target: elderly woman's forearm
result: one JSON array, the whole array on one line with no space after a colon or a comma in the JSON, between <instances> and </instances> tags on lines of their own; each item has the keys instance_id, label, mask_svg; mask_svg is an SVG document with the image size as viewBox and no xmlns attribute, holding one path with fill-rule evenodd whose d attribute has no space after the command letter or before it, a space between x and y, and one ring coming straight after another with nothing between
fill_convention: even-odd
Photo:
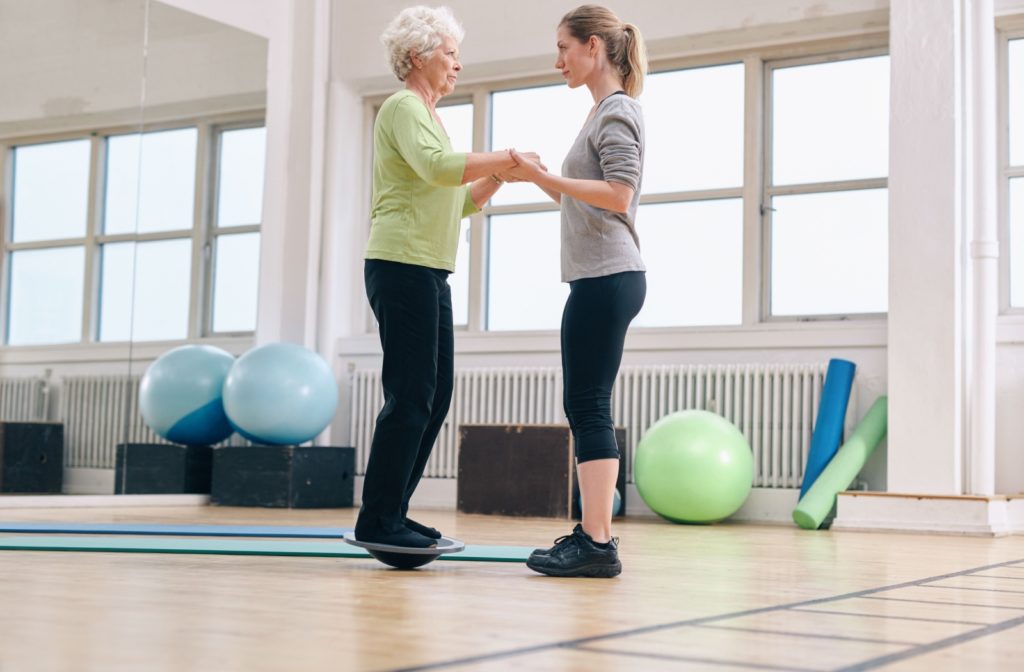
<instances>
[{"instance_id":1,"label":"elderly woman's forearm","mask_svg":"<svg viewBox=\"0 0 1024 672\"><path fill-rule=\"evenodd\" d=\"M497 152L476 152L467 154L465 167L461 183L467 183L505 171L515 166L515 162L508 151L499 151Z\"/></svg>"},{"instance_id":2,"label":"elderly woman's forearm","mask_svg":"<svg viewBox=\"0 0 1024 672\"><path fill-rule=\"evenodd\" d=\"M474 203L478 209L482 209L489 200L497 191L501 184L489 177L480 178L472 182L470 186L470 195Z\"/></svg>"}]
</instances>

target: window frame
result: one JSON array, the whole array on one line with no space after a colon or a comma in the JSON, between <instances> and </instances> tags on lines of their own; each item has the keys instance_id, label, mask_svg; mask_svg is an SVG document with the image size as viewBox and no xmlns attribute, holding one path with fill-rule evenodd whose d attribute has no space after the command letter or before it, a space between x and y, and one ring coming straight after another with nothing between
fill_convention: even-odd
<instances>
[{"instance_id":1,"label":"window frame","mask_svg":"<svg viewBox=\"0 0 1024 672\"><path fill-rule=\"evenodd\" d=\"M1009 46L1011 41L1024 40L1024 14L1014 20L997 22L997 153L998 168L997 203L999 258L999 314L1013 316L1019 321L1024 315L1024 306L1013 306L1011 302L1011 288L1012 272L1010 256L1011 229L1010 212L1010 182L1015 178L1024 179L1024 165L1014 166L1010 165L1009 66ZM1020 130L1024 133L1024 124Z\"/></svg>"},{"instance_id":2,"label":"window frame","mask_svg":"<svg viewBox=\"0 0 1024 672\"><path fill-rule=\"evenodd\" d=\"M264 120L225 120L210 125L210 169L204 187L210 190L204 198L206 202L204 230L205 234L199 254L202 268L200 281L202 289L202 299L199 303L202 309L201 324L201 333L203 337L220 337L251 336L255 331L214 331L214 282L216 267L218 241L220 236L249 233L258 233L262 243L262 223L221 227L217 215L219 204L219 184L221 172L220 149L222 135L227 132L257 128L265 128Z\"/></svg>"},{"instance_id":3,"label":"window frame","mask_svg":"<svg viewBox=\"0 0 1024 672\"><path fill-rule=\"evenodd\" d=\"M758 330L811 329L855 323L860 327L874 328L885 323L888 314L878 313L771 317L768 302L770 295L770 222L763 207L769 194L780 195L787 189L770 190L765 167L769 160L770 110L769 65L837 61L889 54L888 31L882 30L844 37L806 40L792 43L739 49L681 57L656 58L650 61L650 74L734 63L744 64L744 130L743 183L739 188L641 195L640 205L731 198L742 198L743 262L741 321L738 325L637 327L630 330L653 337ZM545 336L558 330L490 331L486 329L489 216L558 210L558 204L539 202L527 204L488 206L471 216L471 270L468 325L456 332L486 339ZM472 101L474 105L474 151L490 151L491 93L563 83L557 74L481 79L462 84L443 104ZM372 172L372 130L376 109L395 89L373 93L364 96L365 125L367 146L365 171ZM860 188L888 187L888 177L863 182ZM374 334L377 328L371 312L367 308L366 335Z\"/></svg>"},{"instance_id":4,"label":"window frame","mask_svg":"<svg viewBox=\"0 0 1024 672\"><path fill-rule=\"evenodd\" d=\"M771 261L772 255L773 225L771 204L774 197L783 196L845 192L874 189L888 189L888 177L832 181L776 186L771 179L774 154L774 139L771 132L773 125L772 87L774 70L801 66L832 63L888 55L888 47L877 47L858 50L846 50L807 56L774 59L764 63L763 113L764 117L764 145L762 169L763 187L758 207L762 223L762 244L760 248L762 271L759 320L768 323L823 322L877 320L886 318L887 312L857 313L837 313L806 315L773 315L771 303L773 274Z\"/></svg>"},{"instance_id":5,"label":"window frame","mask_svg":"<svg viewBox=\"0 0 1024 672\"><path fill-rule=\"evenodd\" d=\"M16 134L0 137L0 336L0 348L54 350L85 346L114 346L126 344L130 341L101 341L99 337L101 299L100 286L103 245L110 243L191 239L191 259L188 326L185 338L151 342L157 343L190 341L238 336L251 336L254 332L212 332L212 251L216 236L223 234L226 229L214 228L216 187L220 166L216 152L220 132L227 130L265 126L265 109L251 109L237 112L185 116L143 124L114 124L52 132ZM197 128L195 184L192 227L168 232L106 234L101 232L104 204L108 138L121 135L145 134L183 128ZM13 157L15 147L83 139L90 140L90 166L85 234L80 237L18 243L11 242L11 200L14 184ZM78 340L57 344L7 344L11 282L9 256L16 251L82 246L85 256L85 269L83 281L83 318ZM241 233L244 229L261 230L262 222L255 226L226 228L232 233Z\"/></svg>"}]
</instances>

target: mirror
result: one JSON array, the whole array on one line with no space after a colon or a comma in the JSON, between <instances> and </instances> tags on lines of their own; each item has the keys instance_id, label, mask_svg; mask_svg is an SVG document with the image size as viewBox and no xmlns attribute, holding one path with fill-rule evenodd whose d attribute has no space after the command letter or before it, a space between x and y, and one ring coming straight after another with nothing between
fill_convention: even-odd
<instances>
[{"instance_id":1,"label":"mirror","mask_svg":"<svg viewBox=\"0 0 1024 672\"><path fill-rule=\"evenodd\" d=\"M3 249L0 258L0 421L59 423L63 429L63 464L56 492L109 495L115 491L116 444L160 441L142 421L138 406L138 381L148 366L169 348L202 342L239 354L251 344L256 308L256 285L262 201L267 39L182 9L203 4L181 0L48 0L36 3L0 0L0 227Z\"/></svg>"},{"instance_id":2,"label":"mirror","mask_svg":"<svg viewBox=\"0 0 1024 672\"><path fill-rule=\"evenodd\" d=\"M115 472L115 492L209 492L210 445L224 440L239 443L219 408L220 385L232 359L250 347L255 326L258 268L264 178L267 39L190 11L206 11L208 3L148 0L145 26L144 87L141 133L117 138L124 157L137 157L133 165L126 160L117 175L125 182L124 210L135 215L121 222L109 216L105 219L101 291L110 294L100 315L99 341L128 342L128 367L134 407L127 410L120 470ZM149 366L169 352L181 358L153 371L144 390L139 385ZM151 470L162 478L170 482L149 482Z\"/></svg>"}]
</instances>

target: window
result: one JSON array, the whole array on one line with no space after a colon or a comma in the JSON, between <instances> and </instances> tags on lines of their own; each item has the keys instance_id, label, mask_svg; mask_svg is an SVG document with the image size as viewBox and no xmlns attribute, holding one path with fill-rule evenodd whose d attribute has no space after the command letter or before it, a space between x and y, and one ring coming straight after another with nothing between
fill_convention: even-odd
<instances>
[{"instance_id":1,"label":"window","mask_svg":"<svg viewBox=\"0 0 1024 672\"><path fill-rule=\"evenodd\" d=\"M468 219L463 219L461 223L462 229L457 252L455 271L449 278L452 295L454 325L464 327L468 324L469 314L469 294L470 280L473 270L470 265L470 228ZM438 106L437 111L448 135L453 151L460 152L471 152L473 148L473 105L469 103Z\"/></svg>"},{"instance_id":2,"label":"window","mask_svg":"<svg viewBox=\"0 0 1024 672\"><path fill-rule=\"evenodd\" d=\"M80 140L18 146L12 150L13 184L11 231L6 245L7 291L6 342L12 345L64 343L78 341L82 333L84 264L85 260L84 243L89 213L90 140ZM54 193L61 193L63 198L53 198Z\"/></svg>"},{"instance_id":3,"label":"window","mask_svg":"<svg viewBox=\"0 0 1024 672\"><path fill-rule=\"evenodd\" d=\"M150 133L114 136L107 138L106 185L101 234L98 238L100 254L100 301L98 337L100 341L140 341L184 339L188 336L189 294L191 283L191 233L194 224L195 182L198 130L191 127Z\"/></svg>"},{"instance_id":4,"label":"window","mask_svg":"<svg viewBox=\"0 0 1024 672\"><path fill-rule=\"evenodd\" d=\"M222 126L206 123L133 134L90 133L88 137L45 143L24 142L11 148L11 195L8 216L13 226L4 242L5 344L36 345L98 341L178 340L215 332L245 332L254 329L257 268L262 205L265 134L263 127ZM205 299L195 288L205 274L212 288ZM207 207L205 192L213 193L215 207ZM206 310L197 310L194 302L205 302ZM192 318L199 314L209 315L204 322ZM212 189L197 188L207 182Z\"/></svg>"},{"instance_id":5,"label":"window","mask_svg":"<svg viewBox=\"0 0 1024 672\"><path fill-rule=\"evenodd\" d=\"M754 326L765 321L841 320L853 316L876 318L886 313L888 294L888 194L889 60L880 41L866 49L858 38L856 50L838 54L838 39L827 53L810 54L783 46L753 50L728 62L656 64L640 98L645 120L645 162L636 227L648 278L646 303L632 325L638 328L672 328ZM561 282L559 208L542 191L526 183L504 185L467 228L482 240L461 239L452 287L456 324L477 331L558 331L568 286ZM455 149L501 150L508 147L538 152L550 171L557 174L594 104L586 86L573 89L541 80L531 85L472 85L459 91L462 100L438 109ZM1011 192L1018 229L1024 224L1024 124L1017 124ZM1024 84L1011 90L1012 118L1024 118ZM1021 51L1011 44L1011 58L1023 72ZM1024 272L1017 293L1024 305Z\"/></svg>"},{"instance_id":6,"label":"window","mask_svg":"<svg viewBox=\"0 0 1024 672\"><path fill-rule=\"evenodd\" d=\"M211 331L215 333L248 332L255 330L258 293L259 231L262 219L266 133L264 127L225 129L219 135L216 213L212 234L214 254L211 303L212 308Z\"/></svg>"},{"instance_id":7,"label":"window","mask_svg":"<svg viewBox=\"0 0 1024 672\"><path fill-rule=\"evenodd\" d=\"M742 63L656 73L647 78L641 100L645 117L645 166L637 228L649 280L647 300L634 325L654 327L740 323L742 315L742 210L744 115L744 71ZM531 184L506 185L492 201L487 302L488 330L557 329L567 288L560 280L558 208ZM492 148L514 146L539 152L549 169L556 173L594 103L587 90L553 86L494 93L492 97ZM553 212L526 214L524 210L536 211L538 200Z\"/></svg>"},{"instance_id":8,"label":"window","mask_svg":"<svg viewBox=\"0 0 1024 672\"><path fill-rule=\"evenodd\" d=\"M83 246L73 246L17 251L10 254L10 283L7 343L11 345L66 343L79 340L81 336L83 305L84 251Z\"/></svg>"},{"instance_id":9,"label":"window","mask_svg":"<svg viewBox=\"0 0 1024 672\"><path fill-rule=\"evenodd\" d=\"M1009 232L1010 306L1017 308L1024 307L1024 118L1024 49L1024 39L1009 40L1008 51L1008 140L1009 148L1008 152L1009 166L1007 171Z\"/></svg>"},{"instance_id":10,"label":"window","mask_svg":"<svg viewBox=\"0 0 1024 672\"><path fill-rule=\"evenodd\" d=\"M568 287L560 281L560 219L557 205L534 185L527 183L511 183L503 186L492 199L488 223L488 270L486 282L486 328L493 331L558 329ZM490 147L498 151L510 147L538 153L550 172L560 174L562 163L593 105L593 101L584 87L573 90L561 85L494 92L491 96L491 128Z\"/></svg>"},{"instance_id":11,"label":"window","mask_svg":"<svg viewBox=\"0 0 1024 672\"><path fill-rule=\"evenodd\" d=\"M779 317L843 316L886 312L888 271L887 230L888 119L889 59L885 55L836 61L774 66L770 67L770 170L763 201L769 214L769 315Z\"/></svg>"},{"instance_id":12,"label":"window","mask_svg":"<svg viewBox=\"0 0 1024 672\"><path fill-rule=\"evenodd\" d=\"M637 228L648 277L648 294L643 308L633 324L646 327L734 325L742 322L743 239L744 93L744 66L740 63L656 73L648 78L641 99L645 113L646 149L642 204L637 215Z\"/></svg>"}]
</instances>

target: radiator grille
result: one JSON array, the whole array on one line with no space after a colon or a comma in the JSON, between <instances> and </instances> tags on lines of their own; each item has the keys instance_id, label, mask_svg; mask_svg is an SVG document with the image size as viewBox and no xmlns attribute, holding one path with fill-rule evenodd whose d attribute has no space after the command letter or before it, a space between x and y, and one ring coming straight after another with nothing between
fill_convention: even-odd
<instances>
[{"instance_id":1,"label":"radiator grille","mask_svg":"<svg viewBox=\"0 0 1024 672\"><path fill-rule=\"evenodd\" d=\"M623 367L613 389L612 403L614 423L626 427L626 462L632 479L632 455L638 441L651 425L669 412L687 409L707 409L721 414L739 427L750 443L755 463L755 487L787 488L800 487L827 364L745 364L741 365L706 365ZM561 371L557 368L520 368L516 369L463 369L457 371L451 409L439 436L425 473L427 477L454 478L457 474L457 427L464 423L504 423L541 424L565 422L561 398ZM357 447L357 471L364 473L375 419L383 403L379 370L356 370L352 375L351 422L351 444Z\"/></svg>"}]
</instances>

